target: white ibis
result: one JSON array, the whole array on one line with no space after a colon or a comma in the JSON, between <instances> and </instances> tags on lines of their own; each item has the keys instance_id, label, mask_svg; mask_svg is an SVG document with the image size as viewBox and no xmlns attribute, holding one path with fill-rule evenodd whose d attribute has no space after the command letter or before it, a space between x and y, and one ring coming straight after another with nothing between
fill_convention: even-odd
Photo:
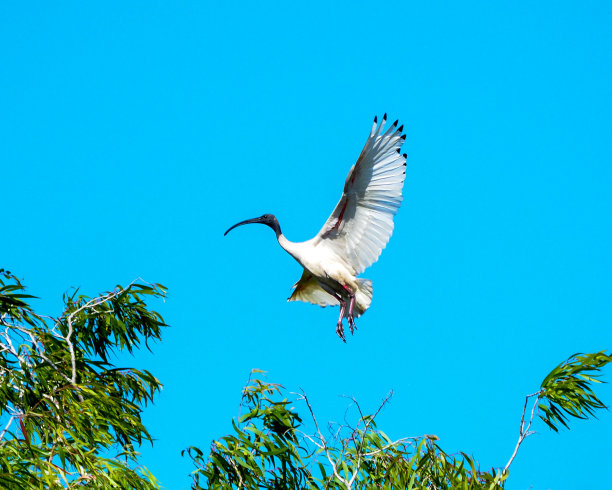
<instances>
[{"instance_id":1,"label":"white ibis","mask_svg":"<svg viewBox=\"0 0 612 490\"><path fill-rule=\"evenodd\" d=\"M405 177L406 155L399 152L407 136L402 134L403 126L397 127L398 120L385 131L386 113L379 126L375 117L371 132L357 161L348 174L341 199L323 227L315 237L305 242L295 243L286 239L275 216L270 214L240 222L229 228L224 234L239 226L252 223L265 224L273 229L281 247L300 263L304 270L300 280L293 286L294 290L288 301L305 301L322 306L341 305L336 331L339 337L346 343L343 325L345 316L352 334L355 327L354 319L363 314L370 306L372 297L372 281L356 277L377 260L392 234L394 226L393 217L397 212L402 200L402 190Z\"/></svg>"}]
</instances>

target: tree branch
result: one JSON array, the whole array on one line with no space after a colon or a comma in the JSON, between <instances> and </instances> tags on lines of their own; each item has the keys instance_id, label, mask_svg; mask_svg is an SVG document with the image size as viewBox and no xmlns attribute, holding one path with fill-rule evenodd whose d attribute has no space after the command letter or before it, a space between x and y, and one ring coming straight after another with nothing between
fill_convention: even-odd
<instances>
[{"instance_id":1,"label":"tree branch","mask_svg":"<svg viewBox=\"0 0 612 490\"><path fill-rule=\"evenodd\" d=\"M71 359L72 374L71 379L72 384L76 384L76 357L73 343L71 338L74 332L72 323L75 316L86 309L90 308L94 308L97 306L107 302L131 288L135 283L141 279L137 278L124 288L92 299L68 315L66 318L68 325L68 333L64 338L69 348Z\"/></svg>"},{"instance_id":2,"label":"tree branch","mask_svg":"<svg viewBox=\"0 0 612 490\"><path fill-rule=\"evenodd\" d=\"M390 391L384 399L374 415L368 418L368 420L365 424L362 434L360 443L359 448L356 448L358 457L355 470L349 482L349 485L352 486L360 470L361 461L362 455L361 449L363 446L363 442L367 434L367 430L377 416L380 411L388 402L393 395L393 391ZM361 419L363 421L363 415Z\"/></svg>"},{"instance_id":3,"label":"tree branch","mask_svg":"<svg viewBox=\"0 0 612 490\"><path fill-rule=\"evenodd\" d=\"M334 476L340 481L345 484L348 490L352 488L349 482L345 479L340 476L337 470L336 464L334 462L330 454L326 441L321 432L318 423L311 406L305 393L301 389L301 397L305 402L310 412L312 418L315 424L316 429L324 451L329 462L333 470Z\"/></svg>"},{"instance_id":4,"label":"tree branch","mask_svg":"<svg viewBox=\"0 0 612 490\"><path fill-rule=\"evenodd\" d=\"M6 433L15 419L16 417L17 419L18 415L15 415L11 416L7 424L4 429L0 435L0 441L2 441Z\"/></svg>"},{"instance_id":5,"label":"tree branch","mask_svg":"<svg viewBox=\"0 0 612 490\"><path fill-rule=\"evenodd\" d=\"M527 436L534 434L530 429L535 414L535 410L537 406L542 390L539 391L526 396L520 424L519 437L518 441L514 449L513 453L505 467L502 474L506 474L517 453L520 446ZM529 422L525 428L525 416L527 409L528 403L530 398L535 397L536 397L531 410L530 418Z\"/></svg>"}]
</instances>

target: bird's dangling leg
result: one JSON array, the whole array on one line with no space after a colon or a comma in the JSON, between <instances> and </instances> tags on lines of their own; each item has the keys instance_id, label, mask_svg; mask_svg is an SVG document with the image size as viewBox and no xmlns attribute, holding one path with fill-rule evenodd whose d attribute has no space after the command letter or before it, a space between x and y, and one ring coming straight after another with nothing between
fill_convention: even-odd
<instances>
[{"instance_id":1,"label":"bird's dangling leg","mask_svg":"<svg viewBox=\"0 0 612 490\"><path fill-rule=\"evenodd\" d=\"M346 341L344 333L343 320L347 306L347 302L332 288L328 285L324 283L319 283L323 290L335 298L339 303L341 308L336 330L337 335L341 338L342 341L346 343ZM351 326L351 333L353 331Z\"/></svg>"},{"instance_id":2,"label":"bird's dangling leg","mask_svg":"<svg viewBox=\"0 0 612 490\"><path fill-rule=\"evenodd\" d=\"M347 319L351 333L352 334L357 328L354 319L353 312L355 301L355 295L347 285L342 285L349 294L350 299L348 312Z\"/></svg>"},{"instance_id":3,"label":"bird's dangling leg","mask_svg":"<svg viewBox=\"0 0 612 490\"><path fill-rule=\"evenodd\" d=\"M337 324L336 332L339 337L340 337L342 341L346 343L345 335L344 334L343 319L346 308L346 302L339 298L338 298L340 305L341 309L340 310L340 315ZM352 331L352 326L351 328L351 333Z\"/></svg>"}]
</instances>

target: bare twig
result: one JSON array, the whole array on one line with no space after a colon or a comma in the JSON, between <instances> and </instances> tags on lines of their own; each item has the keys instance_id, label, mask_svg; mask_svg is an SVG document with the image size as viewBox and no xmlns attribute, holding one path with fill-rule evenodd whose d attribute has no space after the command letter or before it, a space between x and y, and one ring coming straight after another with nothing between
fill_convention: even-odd
<instances>
[{"instance_id":1,"label":"bare twig","mask_svg":"<svg viewBox=\"0 0 612 490\"><path fill-rule=\"evenodd\" d=\"M294 429L294 432L298 433L302 435L302 440L306 439L320 449L323 450L323 445L319 443L311 436L298 429Z\"/></svg>"},{"instance_id":2,"label":"bare twig","mask_svg":"<svg viewBox=\"0 0 612 490\"><path fill-rule=\"evenodd\" d=\"M18 418L18 415L14 415L12 416L11 416L7 424L4 429L0 435L0 441L2 441L6 433L9 429L11 425L16 418Z\"/></svg>"},{"instance_id":3,"label":"bare twig","mask_svg":"<svg viewBox=\"0 0 612 490\"><path fill-rule=\"evenodd\" d=\"M5 346L5 350L8 350L11 354L17 358L19 358L19 354L15 348L14 347L11 339L9 333L9 329L13 327L9 326L8 326L5 330L1 335L5 338L6 342Z\"/></svg>"},{"instance_id":4,"label":"bare twig","mask_svg":"<svg viewBox=\"0 0 612 490\"><path fill-rule=\"evenodd\" d=\"M315 441L314 438L301 432L304 438L311 442L320 450L325 453L327 459L332 468L334 476L345 486L347 490L351 490L359 473L362 462L365 457L372 456L404 441L417 438L403 438L389 444L383 448L367 453L362 452L363 444L368 431L379 413L392 396L393 392L389 392L373 415L369 416L365 416L361 409L360 405L354 397L346 397L351 400L351 404L356 406L360 416L359 420L356 427L351 427L345 416L346 425L339 425L336 437L343 428L350 428L352 432L350 436L342 443L342 449L337 458L333 458L328 444L321 431L311 405L305 393L302 390L298 395L300 399L305 401L314 423L318 436L319 442ZM357 454L356 468L350 479L344 478L337 472L348 446L352 442L354 442ZM362 429L360 429L362 421L364 425ZM359 442L357 439L359 433Z\"/></svg>"},{"instance_id":5,"label":"bare twig","mask_svg":"<svg viewBox=\"0 0 612 490\"><path fill-rule=\"evenodd\" d=\"M323 449L326 455L326 457L332 468L335 477L340 481L345 484L348 490L352 489L348 481L340 476L337 470L337 467L331 455L325 439L320 430L318 423L311 406L305 393L302 390L301 397L305 402L309 410L317 431Z\"/></svg>"},{"instance_id":6,"label":"bare twig","mask_svg":"<svg viewBox=\"0 0 612 490\"><path fill-rule=\"evenodd\" d=\"M531 426L542 390L526 396L520 424L519 437L518 441L510 458L503 471L503 475L507 472L517 453L520 446L527 436L533 435L534 431L530 431ZM535 397L536 397L531 410L529 422L525 428L525 416L528 404L530 398Z\"/></svg>"},{"instance_id":7,"label":"bare twig","mask_svg":"<svg viewBox=\"0 0 612 490\"><path fill-rule=\"evenodd\" d=\"M359 472L362 459L362 454L361 449L362 449L364 440L367 434L368 429L383 407L386 405L393 394L393 391L390 391L380 405L375 414L369 417L363 429L359 446L357 449L357 456L356 468L349 482L349 485L352 486L357 477ZM362 414L358 404L357 406L361 415L361 421L364 418Z\"/></svg>"}]
</instances>

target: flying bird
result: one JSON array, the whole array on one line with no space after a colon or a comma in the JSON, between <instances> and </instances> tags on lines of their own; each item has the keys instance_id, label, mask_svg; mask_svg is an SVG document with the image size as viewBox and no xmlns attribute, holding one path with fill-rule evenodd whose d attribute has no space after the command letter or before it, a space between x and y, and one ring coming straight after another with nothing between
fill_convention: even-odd
<instances>
[{"instance_id":1,"label":"flying bird","mask_svg":"<svg viewBox=\"0 0 612 490\"><path fill-rule=\"evenodd\" d=\"M400 207L405 176L406 154L399 153L406 137L402 132L404 126L397 127L397 120L385 131L386 113L379 125L375 116L371 131L358 159L349 172L345 182L342 196L333 212L317 235L308 241L296 243L290 241L283 235L277 218L272 213L240 222L227 229L225 235L238 226L254 223L264 224L273 229L280 246L292 256L304 269L301 279L293 286L294 290L288 301L302 301L324 306L340 306L340 315L337 323L336 334L346 343L343 324L345 317L352 334L356 327L355 320L369 308L372 298L372 280L356 277L376 261L389 240L394 228L393 218Z\"/></svg>"}]
</instances>

